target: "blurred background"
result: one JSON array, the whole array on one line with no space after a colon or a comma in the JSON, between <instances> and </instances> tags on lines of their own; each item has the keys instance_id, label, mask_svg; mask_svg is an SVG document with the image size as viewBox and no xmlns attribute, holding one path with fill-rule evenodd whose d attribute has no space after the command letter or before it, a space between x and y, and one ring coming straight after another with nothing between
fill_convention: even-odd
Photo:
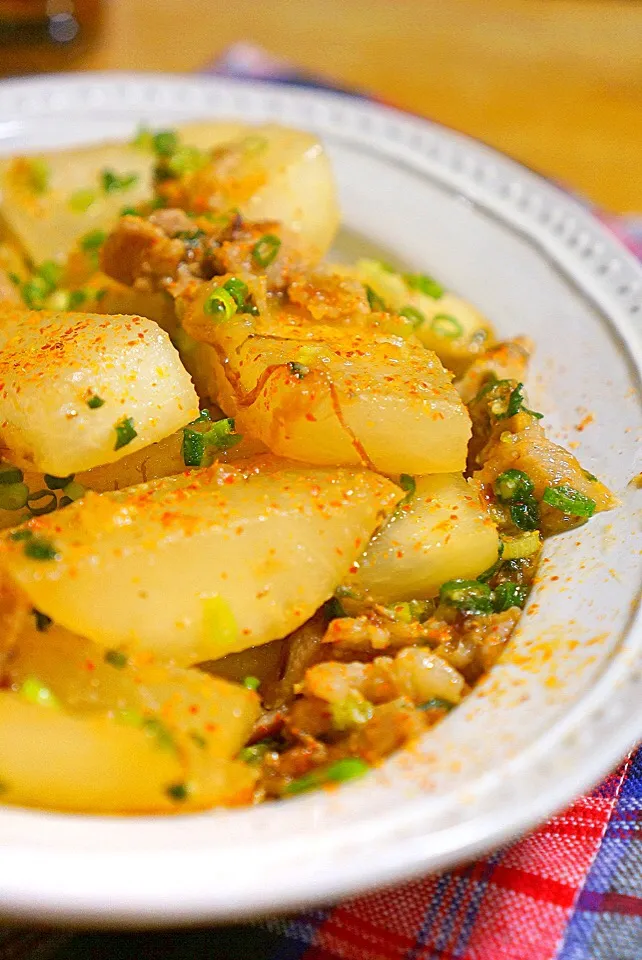
<instances>
[{"instance_id":1,"label":"blurred background","mask_svg":"<svg viewBox=\"0 0 642 960\"><path fill-rule=\"evenodd\" d=\"M197 71L215 59L233 42L249 41L310 71L369 90L393 103L477 136L615 212L642 211L642 3L637 0L224 0L0 0L0 76L67 70L105 70Z\"/></svg>"}]
</instances>

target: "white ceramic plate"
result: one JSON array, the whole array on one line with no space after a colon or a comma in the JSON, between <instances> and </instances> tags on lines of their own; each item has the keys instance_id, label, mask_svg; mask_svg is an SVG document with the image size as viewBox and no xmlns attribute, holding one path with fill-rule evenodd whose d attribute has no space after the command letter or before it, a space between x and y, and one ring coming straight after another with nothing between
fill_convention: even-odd
<instances>
[{"instance_id":1,"label":"white ceramic plate","mask_svg":"<svg viewBox=\"0 0 642 960\"><path fill-rule=\"evenodd\" d=\"M293 909L442 868L471 857L530 828L608 772L642 732L641 626L638 607L642 564L642 491L627 484L641 469L642 270L636 261L580 206L545 181L483 145L416 118L338 95L208 79L158 76L80 75L0 84L0 151L6 152L128 135L140 121L167 125L186 118L238 116L250 120L270 119L318 131L327 143L339 184L345 228L337 247L343 257L375 249L413 269L429 271L480 306L504 334L527 333L539 344L528 388L533 406L544 412L553 434L574 448L587 468L599 474L622 498L622 507L548 543L539 583L509 651L485 682L416 749L392 758L382 769L353 785L255 809L171 818L116 819L61 815L14 809L0 809L0 912L5 916L64 922L158 925L237 918ZM575 428L590 412L593 421L581 432Z\"/></svg>"}]
</instances>

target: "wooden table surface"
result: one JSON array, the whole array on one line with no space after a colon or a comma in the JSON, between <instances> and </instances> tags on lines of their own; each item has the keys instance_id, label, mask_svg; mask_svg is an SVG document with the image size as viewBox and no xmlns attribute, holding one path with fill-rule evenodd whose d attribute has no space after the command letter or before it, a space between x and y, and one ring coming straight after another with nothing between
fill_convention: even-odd
<instances>
[{"instance_id":1,"label":"wooden table surface","mask_svg":"<svg viewBox=\"0 0 642 960\"><path fill-rule=\"evenodd\" d=\"M234 41L250 40L313 71L325 72L344 82L365 86L402 106L478 136L541 171L559 178L614 211L642 211L642 3L637 0L107 0L104 26L97 45L64 65L74 69L196 70ZM12 51L0 51L0 72L12 70Z\"/></svg>"}]
</instances>

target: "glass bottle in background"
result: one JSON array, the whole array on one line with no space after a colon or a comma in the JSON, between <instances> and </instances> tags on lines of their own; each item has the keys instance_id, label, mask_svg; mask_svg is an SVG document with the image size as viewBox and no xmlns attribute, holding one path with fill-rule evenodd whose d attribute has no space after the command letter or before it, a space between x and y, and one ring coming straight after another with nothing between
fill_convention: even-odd
<instances>
[{"instance_id":1,"label":"glass bottle in background","mask_svg":"<svg viewBox=\"0 0 642 960\"><path fill-rule=\"evenodd\" d=\"M94 46L100 32L103 10L103 0L0 0L0 76L69 69L77 58Z\"/></svg>"}]
</instances>

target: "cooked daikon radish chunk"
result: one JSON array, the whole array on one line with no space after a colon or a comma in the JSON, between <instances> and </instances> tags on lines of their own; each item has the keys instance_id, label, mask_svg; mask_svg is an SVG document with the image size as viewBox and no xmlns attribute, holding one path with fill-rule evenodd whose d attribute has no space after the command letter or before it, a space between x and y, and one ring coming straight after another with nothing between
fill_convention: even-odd
<instances>
[{"instance_id":1,"label":"cooked daikon radish chunk","mask_svg":"<svg viewBox=\"0 0 642 960\"><path fill-rule=\"evenodd\" d=\"M266 457L167 478L112 493L90 494L61 511L35 519L1 538L0 564L27 594L35 607L63 626L108 648L148 649L161 658L187 664L213 659L286 635L303 623L335 590L376 529L402 495L398 487L385 478L366 471L304 467Z\"/></svg>"},{"instance_id":2,"label":"cooked daikon radish chunk","mask_svg":"<svg viewBox=\"0 0 642 960\"><path fill-rule=\"evenodd\" d=\"M313 134L272 124L249 126L224 143L218 135L219 124L201 123L180 128L174 148L161 162L164 176L157 188L169 207L178 207L194 213L212 212L220 215L234 209L251 221L278 220L297 235L309 261L316 262L328 251L338 227L339 216L334 179L327 155L320 141ZM202 149L194 153L192 145Z\"/></svg>"},{"instance_id":3,"label":"cooked daikon radish chunk","mask_svg":"<svg viewBox=\"0 0 642 960\"><path fill-rule=\"evenodd\" d=\"M39 611L22 631L6 664L5 679L14 690L21 690L35 679L68 712L85 715L108 712L131 724L145 726L172 737L184 751L196 745L218 759L233 759L244 745L260 712L259 697L252 690L192 668L183 668L159 663L145 651L129 656L117 648L106 649L46 620Z\"/></svg>"},{"instance_id":4,"label":"cooked daikon radish chunk","mask_svg":"<svg viewBox=\"0 0 642 960\"><path fill-rule=\"evenodd\" d=\"M383 603L434 597L443 583L454 578L474 579L497 560L499 542L496 528L481 500L475 487L458 474L417 477L405 503L399 507L394 516L370 543L356 573L347 581L356 589Z\"/></svg>"},{"instance_id":5,"label":"cooked daikon radish chunk","mask_svg":"<svg viewBox=\"0 0 642 960\"><path fill-rule=\"evenodd\" d=\"M140 317L27 311L6 306L0 307L0 441L6 450L5 460L61 477L113 461L173 433L198 415L198 401L193 385L166 333L151 321Z\"/></svg>"},{"instance_id":6,"label":"cooked daikon radish chunk","mask_svg":"<svg viewBox=\"0 0 642 960\"><path fill-rule=\"evenodd\" d=\"M301 321L286 309L271 316L255 318L237 314L219 320L212 312L211 302L226 292L215 280L198 291L195 298L184 306L181 320L188 336L214 348L200 353L210 364L212 375L207 391L228 415L236 418L238 430L260 438L274 453L314 464L368 465L384 473L420 474L464 470L471 427L468 414L439 359L415 340L358 327L317 324Z\"/></svg>"},{"instance_id":7,"label":"cooked daikon radish chunk","mask_svg":"<svg viewBox=\"0 0 642 960\"><path fill-rule=\"evenodd\" d=\"M2 771L3 801L16 804L82 812L109 813L181 812L185 810L246 803L250 800L256 776L245 764L194 753L185 759L170 738L158 737L158 731L149 725L136 725L103 715L80 717L69 714L58 706L45 689L32 682L23 693L0 692L0 767Z\"/></svg>"},{"instance_id":8,"label":"cooked daikon radish chunk","mask_svg":"<svg viewBox=\"0 0 642 960\"><path fill-rule=\"evenodd\" d=\"M362 260L356 264L356 274L383 303L389 309L404 316L412 322L415 334L425 346L434 351L447 368L460 375L472 361L478 355L494 342L494 332L490 323L478 310L465 300L446 290L432 278L421 274L402 274L394 272L378 261Z\"/></svg>"},{"instance_id":9,"label":"cooked daikon radish chunk","mask_svg":"<svg viewBox=\"0 0 642 960\"><path fill-rule=\"evenodd\" d=\"M152 196L153 157L128 143L103 143L91 146L44 152L37 155L0 159L0 197L2 215L34 263L64 258L77 240L87 233L107 229L116 219L124 206L132 206Z\"/></svg>"}]
</instances>

